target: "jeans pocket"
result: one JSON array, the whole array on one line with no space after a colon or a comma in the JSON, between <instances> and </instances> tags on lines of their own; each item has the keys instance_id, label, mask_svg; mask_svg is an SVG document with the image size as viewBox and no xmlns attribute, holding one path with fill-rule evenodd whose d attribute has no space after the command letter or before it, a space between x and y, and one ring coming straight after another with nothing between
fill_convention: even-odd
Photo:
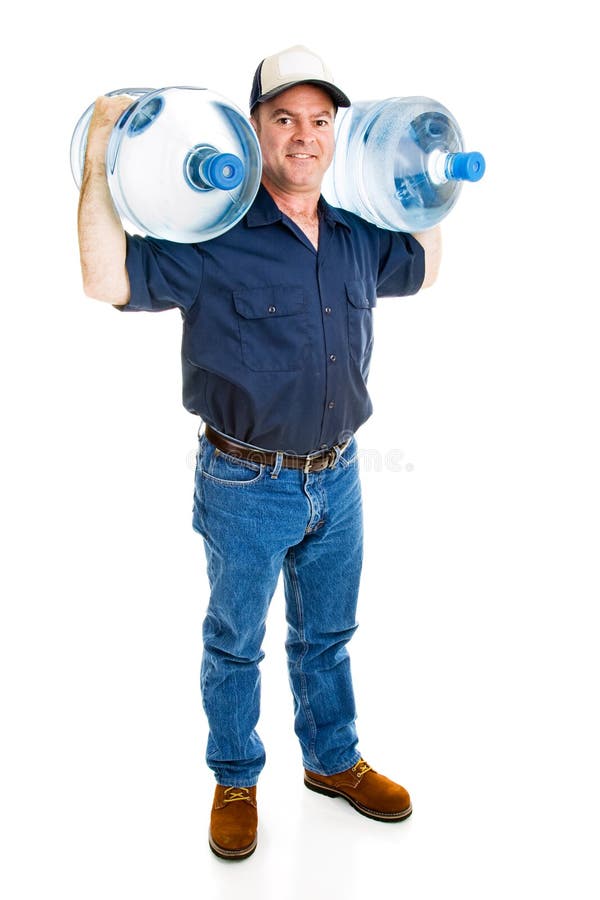
<instances>
[{"instance_id":1,"label":"jeans pocket","mask_svg":"<svg viewBox=\"0 0 600 900\"><path fill-rule=\"evenodd\" d=\"M255 484L261 480L265 472L265 466L255 462L230 455L207 443L203 456L201 466L201 475L210 481L217 482L224 485L242 487Z\"/></svg>"}]
</instances>

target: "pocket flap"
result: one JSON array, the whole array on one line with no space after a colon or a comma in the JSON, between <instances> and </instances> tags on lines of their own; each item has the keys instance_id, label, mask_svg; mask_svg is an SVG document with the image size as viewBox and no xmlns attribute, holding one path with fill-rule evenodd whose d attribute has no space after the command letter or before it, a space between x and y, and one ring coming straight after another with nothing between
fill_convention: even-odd
<instances>
[{"instance_id":1,"label":"pocket flap","mask_svg":"<svg viewBox=\"0 0 600 900\"><path fill-rule=\"evenodd\" d=\"M304 297L303 288L296 286L270 286L253 289L247 289L233 292L234 303L238 313L245 318L250 319L268 318L294 315L303 311L304 305Z\"/></svg>"},{"instance_id":2,"label":"pocket flap","mask_svg":"<svg viewBox=\"0 0 600 900\"><path fill-rule=\"evenodd\" d=\"M370 291L365 283L365 281L354 281L346 282L346 290L347 296L352 305L358 308L370 308L375 306L376 302L376 295L374 291Z\"/></svg>"}]
</instances>

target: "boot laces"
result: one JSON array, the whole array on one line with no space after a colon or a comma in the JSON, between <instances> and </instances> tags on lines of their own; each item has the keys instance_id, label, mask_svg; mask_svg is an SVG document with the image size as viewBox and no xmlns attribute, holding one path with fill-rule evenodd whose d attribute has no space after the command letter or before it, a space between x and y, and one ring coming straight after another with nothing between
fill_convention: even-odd
<instances>
[{"instance_id":1,"label":"boot laces","mask_svg":"<svg viewBox=\"0 0 600 900\"><path fill-rule=\"evenodd\" d=\"M356 774L357 778L361 778L369 771L373 768L362 758L352 767L352 771Z\"/></svg>"},{"instance_id":2,"label":"boot laces","mask_svg":"<svg viewBox=\"0 0 600 900\"><path fill-rule=\"evenodd\" d=\"M234 802L240 800L246 800L250 799L249 788L228 787L224 793L223 800L225 803Z\"/></svg>"}]
</instances>

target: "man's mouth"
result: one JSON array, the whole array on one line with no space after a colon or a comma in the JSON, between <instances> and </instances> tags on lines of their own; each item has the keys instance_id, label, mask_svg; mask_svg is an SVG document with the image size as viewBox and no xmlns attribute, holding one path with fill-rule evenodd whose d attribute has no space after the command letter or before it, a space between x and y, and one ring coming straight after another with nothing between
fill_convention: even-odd
<instances>
[{"instance_id":1,"label":"man's mouth","mask_svg":"<svg viewBox=\"0 0 600 900\"><path fill-rule=\"evenodd\" d=\"M288 156L292 158L303 159L307 159L316 158L315 156L311 154L299 153L296 153L292 154L288 154Z\"/></svg>"}]
</instances>

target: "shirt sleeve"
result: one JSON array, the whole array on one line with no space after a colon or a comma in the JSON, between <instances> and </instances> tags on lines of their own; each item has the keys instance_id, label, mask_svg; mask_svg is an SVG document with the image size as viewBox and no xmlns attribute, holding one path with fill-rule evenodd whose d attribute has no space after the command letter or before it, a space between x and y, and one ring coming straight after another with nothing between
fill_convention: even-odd
<instances>
[{"instance_id":1,"label":"shirt sleeve","mask_svg":"<svg viewBox=\"0 0 600 900\"><path fill-rule=\"evenodd\" d=\"M184 244L147 237L133 236L126 233L127 252L126 257L126 266L130 287L130 299L128 304L114 307L122 311L161 311L178 307L184 314L191 308L200 292L202 277L202 254L197 244Z\"/></svg>"},{"instance_id":2,"label":"shirt sleeve","mask_svg":"<svg viewBox=\"0 0 600 900\"><path fill-rule=\"evenodd\" d=\"M425 274L425 255L423 247L411 234L378 229L380 246L380 262L377 289L378 296L401 296L415 294L422 285Z\"/></svg>"}]
</instances>

